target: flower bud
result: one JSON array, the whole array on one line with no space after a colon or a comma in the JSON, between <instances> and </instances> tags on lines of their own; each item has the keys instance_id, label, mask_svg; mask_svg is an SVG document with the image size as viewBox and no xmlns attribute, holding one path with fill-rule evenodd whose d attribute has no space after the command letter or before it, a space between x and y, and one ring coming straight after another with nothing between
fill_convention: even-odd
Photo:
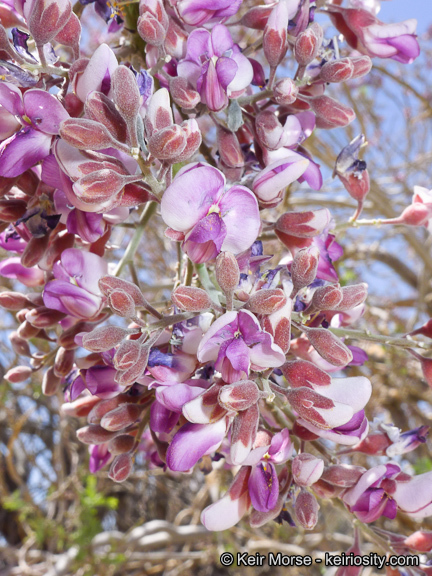
<instances>
[{"instance_id":1,"label":"flower bud","mask_svg":"<svg viewBox=\"0 0 432 576\"><path fill-rule=\"evenodd\" d=\"M321 47L323 39L323 29L318 23L314 22L303 32L298 35L296 39L294 52L296 60L300 66L306 66L316 58Z\"/></svg>"},{"instance_id":2,"label":"flower bud","mask_svg":"<svg viewBox=\"0 0 432 576\"><path fill-rule=\"evenodd\" d=\"M18 311L23 308L27 307L32 304L25 295L17 292L5 291L0 293L0 307L12 311Z\"/></svg>"},{"instance_id":3,"label":"flower bud","mask_svg":"<svg viewBox=\"0 0 432 576\"><path fill-rule=\"evenodd\" d=\"M114 367L118 370L127 370L132 367L136 363L139 358L141 351L142 346L138 341L134 340L122 340L114 356L113 361Z\"/></svg>"},{"instance_id":4,"label":"flower bud","mask_svg":"<svg viewBox=\"0 0 432 576\"><path fill-rule=\"evenodd\" d=\"M332 310L345 311L350 310L361 304L366 300L368 293L368 285L364 283L342 287L342 299L340 303Z\"/></svg>"},{"instance_id":5,"label":"flower bud","mask_svg":"<svg viewBox=\"0 0 432 576\"><path fill-rule=\"evenodd\" d=\"M65 25L57 35L55 36L54 40L60 44L72 48L74 60L78 59L80 55L80 48L79 48L81 33L81 26L79 18L72 12L69 19Z\"/></svg>"},{"instance_id":6,"label":"flower bud","mask_svg":"<svg viewBox=\"0 0 432 576\"><path fill-rule=\"evenodd\" d=\"M71 16L72 8L70 0L33 0L33 2L26 2L23 7L24 13L29 29L31 35L34 39L38 47L42 46L53 40L57 34L59 34L66 24Z\"/></svg>"},{"instance_id":7,"label":"flower bud","mask_svg":"<svg viewBox=\"0 0 432 576\"><path fill-rule=\"evenodd\" d=\"M294 288L293 289L293 293L295 294L300 290L310 284L315 280L319 261L319 249L315 246L310 246L312 247L305 248L298 251L293 260L290 271Z\"/></svg>"},{"instance_id":8,"label":"flower bud","mask_svg":"<svg viewBox=\"0 0 432 576\"><path fill-rule=\"evenodd\" d=\"M301 453L293 459L291 468L294 480L297 485L303 487L308 487L315 483L322 475L324 468L324 461L321 459L307 453Z\"/></svg>"},{"instance_id":9,"label":"flower bud","mask_svg":"<svg viewBox=\"0 0 432 576\"><path fill-rule=\"evenodd\" d=\"M129 294L133 299L136 306L146 306L148 303L141 291L137 285L123 279L118 278L114 276L103 276L98 282L98 286L101 291L105 296L109 296L113 290L122 290Z\"/></svg>"},{"instance_id":10,"label":"flower bud","mask_svg":"<svg viewBox=\"0 0 432 576\"><path fill-rule=\"evenodd\" d=\"M109 473L109 477L114 481L119 483L125 481L130 475L133 469L133 460L130 454L121 454L116 456L112 463L110 467Z\"/></svg>"},{"instance_id":11,"label":"flower bud","mask_svg":"<svg viewBox=\"0 0 432 576\"><path fill-rule=\"evenodd\" d=\"M4 377L8 382L13 383L19 383L23 382L31 377L34 371L29 367L25 366L16 366L7 372Z\"/></svg>"},{"instance_id":12,"label":"flower bud","mask_svg":"<svg viewBox=\"0 0 432 576\"><path fill-rule=\"evenodd\" d=\"M221 289L226 293L232 292L238 286L240 279L240 269L237 260L233 254L229 252L221 252L216 259L216 265L215 267L216 279Z\"/></svg>"},{"instance_id":13,"label":"flower bud","mask_svg":"<svg viewBox=\"0 0 432 576\"><path fill-rule=\"evenodd\" d=\"M72 402L65 403L61 407L61 413L67 416L74 417L78 418L87 416L94 406L98 404L101 400L96 396L83 396Z\"/></svg>"},{"instance_id":14,"label":"flower bud","mask_svg":"<svg viewBox=\"0 0 432 576\"><path fill-rule=\"evenodd\" d=\"M419 354L413 350L408 350L416 359L420 361L421 368L424 378L428 385L432 388L432 358L427 358Z\"/></svg>"},{"instance_id":15,"label":"flower bud","mask_svg":"<svg viewBox=\"0 0 432 576\"><path fill-rule=\"evenodd\" d=\"M227 167L234 168L244 167L244 157L236 134L218 125L217 130L217 145L219 154L222 161Z\"/></svg>"},{"instance_id":16,"label":"flower bud","mask_svg":"<svg viewBox=\"0 0 432 576\"><path fill-rule=\"evenodd\" d=\"M170 98L168 90L165 88L161 88L154 93L151 98L144 121L145 129L147 137L150 138L155 132L167 127L173 123L173 117L170 105Z\"/></svg>"},{"instance_id":17,"label":"flower bud","mask_svg":"<svg viewBox=\"0 0 432 576\"><path fill-rule=\"evenodd\" d=\"M56 376L60 377L64 377L70 373L73 367L74 361L74 350L67 350L61 347L60 346L56 354L53 368Z\"/></svg>"},{"instance_id":18,"label":"flower bud","mask_svg":"<svg viewBox=\"0 0 432 576\"><path fill-rule=\"evenodd\" d=\"M285 56L288 47L287 38L287 31L289 18L287 2L282 0L272 8L265 27L263 37L263 47L265 56L271 68L275 69L281 62Z\"/></svg>"},{"instance_id":19,"label":"flower bud","mask_svg":"<svg viewBox=\"0 0 432 576\"><path fill-rule=\"evenodd\" d=\"M351 59L353 66L353 73L351 77L352 79L361 77L369 73L372 67L372 61L370 57L366 55L362 56L363 57L355 58Z\"/></svg>"},{"instance_id":20,"label":"flower bud","mask_svg":"<svg viewBox=\"0 0 432 576\"><path fill-rule=\"evenodd\" d=\"M139 34L147 44L154 46L161 46L164 42L169 22L165 9L162 2L158 0L151 0L147 2L140 2L140 15L137 24L137 30Z\"/></svg>"},{"instance_id":21,"label":"flower bud","mask_svg":"<svg viewBox=\"0 0 432 576\"><path fill-rule=\"evenodd\" d=\"M129 152L129 147L117 141L113 138L108 130L103 124L84 118L70 118L61 123L59 131L60 136L70 145L81 150L100 150L105 148L114 147L119 149L127 153Z\"/></svg>"},{"instance_id":22,"label":"flower bud","mask_svg":"<svg viewBox=\"0 0 432 576\"><path fill-rule=\"evenodd\" d=\"M84 334L82 337L82 344L84 348L93 352L103 352L112 349L125 339L131 332L120 327L112 326L103 327L97 328L88 333Z\"/></svg>"},{"instance_id":23,"label":"flower bud","mask_svg":"<svg viewBox=\"0 0 432 576\"><path fill-rule=\"evenodd\" d=\"M187 42L188 35L174 20L174 19L170 17L164 45L166 53L175 59L180 60L184 58L186 54ZM170 90L171 94L172 94L171 88Z\"/></svg>"},{"instance_id":24,"label":"flower bud","mask_svg":"<svg viewBox=\"0 0 432 576\"><path fill-rule=\"evenodd\" d=\"M253 70L253 75L251 83L253 85L262 88L266 85L266 78L265 73L263 67L260 62L252 58L248 58Z\"/></svg>"},{"instance_id":25,"label":"flower bud","mask_svg":"<svg viewBox=\"0 0 432 576\"><path fill-rule=\"evenodd\" d=\"M292 303L292 299L287 299L285 304L280 309L273 312L269 315L264 317L263 324L264 330L271 334L273 337L275 344L279 346L285 355L289 351L291 339L291 323Z\"/></svg>"},{"instance_id":26,"label":"flower bud","mask_svg":"<svg viewBox=\"0 0 432 576\"><path fill-rule=\"evenodd\" d=\"M110 431L106 430L99 425L89 425L79 429L76 432L78 440L85 444L93 444L97 445L102 444L109 441L117 435L117 432Z\"/></svg>"},{"instance_id":27,"label":"flower bud","mask_svg":"<svg viewBox=\"0 0 432 576\"><path fill-rule=\"evenodd\" d=\"M172 302L180 309L186 311L197 312L208 309L212 306L212 302L205 290L198 288L187 286L180 286L172 292L171 297Z\"/></svg>"},{"instance_id":28,"label":"flower bud","mask_svg":"<svg viewBox=\"0 0 432 576\"><path fill-rule=\"evenodd\" d=\"M308 167L310 163L308 159L294 152L286 151L285 157L270 164L263 169L255 178L253 182L253 191L258 199L260 206L268 208L275 206L282 200L282 191L293 182L302 176Z\"/></svg>"},{"instance_id":29,"label":"flower bud","mask_svg":"<svg viewBox=\"0 0 432 576\"><path fill-rule=\"evenodd\" d=\"M432 532L420 530L421 531L417 531L404 540L404 544L410 548L419 552L430 552L432 549Z\"/></svg>"},{"instance_id":30,"label":"flower bud","mask_svg":"<svg viewBox=\"0 0 432 576\"><path fill-rule=\"evenodd\" d=\"M255 126L257 135L261 144L270 150L276 150L284 146L288 143L290 136L289 132L285 130L274 113L267 110L259 113L256 117Z\"/></svg>"},{"instance_id":31,"label":"flower bud","mask_svg":"<svg viewBox=\"0 0 432 576\"><path fill-rule=\"evenodd\" d=\"M354 71L354 66L350 58L342 58L342 59L326 62L321 69L319 78L325 82L333 83L337 83L345 81L351 78Z\"/></svg>"},{"instance_id":32,"label":"flower bud","mask_svg":"<svg viewBox=\"0 0 432 576\"><path fill-rule=\"evenodd\" d=\"M370 183L369 174L366 168L363 170L356 170L348 173L344 175L339 173L337 174L342 183L350 196L358 202L362 204L370 189Z\"/></svg>"},{"instance_id":33,"label":"flower bud","mask_svg":"<svg viewBox=\"0 0 432 576\"><path fill-rule=\"evenodd\" d=\"M318 386L329 386L331 383L331 376L316 366L311 362L304 360L295 360L293 361L289 361L282 365L281 370L283 375L291 386L297 388L297 387L308 386L308 383Z\"/></svg>"},{"instance_id":34,"label":"flower bud","mask_svg":"<svg viewBox=\"0 0 432 576\"><path fill-rule=\"evenodd\" d=\"M349 488L355 486L362 475L365 471L365 469L359 466L347 465L332 465L325 468L321 477L321 479L329 484L344 488Z\"/></svg>"},{"instance_id":35,"label":"flower bud","mask_svg":"<svg viewBox=\"0 0 432 576\"><path fill-rule=\"evenodd\" d=\"M256 403L249 408L239 413L236 417L231 427L231 444L230 455L233 465L242 464L250 452L255 440L258 428L260 414L258 406Z\"/></svg>"},{"instance_id":36,"label":"flower bud","mask_svg":"<svg viewBox=\"0 0 432 576\"><path fill-rule=\"evenodd\" d=\"M386 434L381 433L367 435L367 437L354 447L351 449L354 451L359 452L370 455L383 455L386 453L386 449L392 445L392 442Z\"/></svg>"},{"instance_id":37,"label":"flower bud","mask_svg":"<svg viewBox=\"0 0 432 576\"><path fill-rule=\"evenodd\" d=\"M228 411L235 411L237 412L245 410L257 403L261 396L260 391L254 381L248 380L244 380L228 385L224 385L220 390L218 398L219 404Z\"/></svg>"},{"instance_id":38,"label":"flower bud","mask_svg":"<svg viewBox=\"0 0 432 576\"><path fill-rule=\"evenodd\" d=\"M0 221L2 222L15 223L19 219L25 215L27 208L27 202L23 200L11 198L7 199L2 198L0 201Z\"/></svg>"},{"instance_id":39,"label":"flower bud","mask_svg":"<svg viewBox=\"0 0 432 576\"><path fill-rule=\"evenodd\" d=\"M44 255L47 249L50 237L47 233L45 236L38 238L36 237L32 237L27 244L21 256L21 264L27 268L31 268L40 262Z\"/></svg>"},{"instance_id":40,"label":"flower bud","mask_svg":"<svg viewBox=\"0 0 432 576\"><path fill-rule=\"evenodd\" d=\"M336 337L333 333L326 329L322 328L306 328L306 336L319 355L332 365L341 367L347 365L352 361L353 357L351 350Z\"/></svg>"},{"instance_id":41,"label":"flower bud","mask_svg":"<svg viewBox=\"0 0 432 576\"><path fill-rule=\"evenodd\" d=\"M61 382L61 378L56 375L54 371L53 367L50 367L45 373L43 377L42 386L42 393L46 396L53 396L57 392L60 387Z\"/></svg>"},{"instance_id":42,"label":"flower bud","mask_svg":"<svg viewBox=\"0 0 432 576\"><path fill-rule=\"evenodd\" d=\"M198 92L192 88L187 79L179 76L173 77L170 81L170 93L175 103L182 108L189 110L195 108L200 101L200 96Z\"/></svg>"},{"instance_id":43,"label":"flower bud","mask_svg":"<svg viewBox=\"0 0 432 576\"><path fill-rule=\"evenodd\" d=\"M141 176L136 176L132 175L128 176L123 175L114 170L106 169L101 169L87 174L76 181L73 185L73 190L77 196L85 202L90 204L104 202L120 193L127 184L136 182L141 180Z\"/></svg>"},{"instance_id":44,"label":"flower bud","mask_svg":"<svg viewBox=\"0 0 432 576\"><path fill-rule=\"evenodd\" d=\"M151 154L157 159L165 161L176 161L176 159L186 147L186 137L181 127L175 124L173 124L155 133L148 141L148 148Z\"/></svg>"},{"instance_id":45,"label":"flower bud","mask_svg":"<svg viewBox=\"0 0 432 576\"><path fill-rule=\"evenodd\" d=\"M350 108L327 96L323 95L309 99L310 106L317 116L317 127L327 129L346 126L354 120L356 116L355 112Z\"/></svg>"},{"instance_id":46,"label":"flower bud","mask_svg":"<svg viewBox=\"0 0 432 576\"><path fill-rule=\"evenodd\" d=\"M87 97L85 104L86 115L92 120L105 126L115 139L121 142L126 142L127 136L127 124L115 106L111 99L101 92L93 91Z\"/></svg>"},{"instance_id":47,"label":"flower bud","mask_svg":"<svg viewBox=\"0 0 432 576\"><path fill-rule=\"evenodd\" d=\"M338 305L342 302L343 296L342 288L341 290L339 283L335 285L330 285L317 288L314 293L312 298L311 305L311 309L315 311L328 310L332 310L336 309Z\"/></svg>"},{"instance_id":48,"label":"flower bud","mask_svg":"<svg viewBox=\"0 0 432 576\"><path fill-rule=\"evenodd\" d=\"M256 314L261 314L268 315L282 308L287 302L287 297L282 289L262 289L252 294L245 307Z\"/></svg>"},{"instance_id":49,"label":"flower bud","mask_svg":"<svg viewBox=\"0 0 432 576\"><path fill-rule=\"evenodd\" d=\"M273 9L273 5L262 5L258 6L255 6L248 10L242 17L239 22L239 23L248 28L256 30L264 30L270 15Z\"/></svg>"},{"instance_id":50,"label":"flower bud","mask_svg":"<svg viewBox=\"0 0 432 576\"><path fill-rule=\"evenodd\" d=\"M125 403L112 410L103 416L100 422L100 424L104 429L112 431L119 431L131 425L139 419L143 411L144 407L136 404Z\"/></svg>"},{"instance_id":51,"label":"flower bud","mask_svg":"<svg viewBox=\"0 0 432 576\"><path fill-rule=\"evenodd\" d=\"M198 150L200 146L202 141L201 132L198 125L197 121L194 119L189 119L181 123L181 128L186 139L186 143L185 147L181 153L175 158L175 162L183 162L190 159Z\"/></svg>"},{"instance_id":52,"label":"flower bud","mask_svg":"<svg viewBox=\"0 0 432 576\"><path fill-rule=\"evenodd\" d=\"M273 90L273 100L278 104L282 106L287 106L293 103L297 98L298 93L298 89L294 81L290 78L283 78L276 83Z\"/></svg>"},{"instance_id":53,"label":"flower bud","mask_svg":"<svg viewBox=\"0 0 432 576\"><path fill-rule=\"evenodd\" d=\"M330 223L331 215L327 208L310 211L300 212L287 212L281 215L275 224L275 229L283 233L300 238L311 238L320 235Z\"/></svg>"},{"instance_id":54,"label":"flower bud","mask_svg":"<svg viewBox=\"0 0 432 576\"><path fill-rule=\"evenodd\" d=\"M320 508L315 496L309 492L302 490L302 492L297 496L294 508L296 519L303 528L307 530L312 530L316 525L318 521L318 512Z\"/></svg>"},{"instance_id":55,"label":"flower bud","mask_svg":"<svg viewBox=\"0 0 432 576\"><path fill-rule=\"evenodd\" d=\"M113 290L108 296L107 302L112 311L117 315L121 317L130 318L136 316L135 303L131 295L123 290Z\"/></svg>"},{"instance_id":56,"label":"flower bud","mask_svg":"<svg viewBox=\"0 0 432 576\"><path fill-rule=\"evenodd\" d=\"M111 440L108 445L108 451L113 455L118 455L129 452L133 449L135 442L135 438L128 434L124 434L117 436Z\"/></svg>"},{"instance_id":57,"label":"flower bud","mask_svg":"<svg viewBox=\"0 0 432 576\"><path fill-rule=\"evenodd\" d=\"M31 357L31 354L29 343L24 338L20 337L16 331L15 331L10 334L9 340L11 344L13 349L18 355Z\"/></svg>"},{"instance_id":58,"label":"flower bud","mask_svg":"<svg viewBox=\"0 0 432 576\"><path fill-rule=\"evenodd\" d=\"M141 97L137 82L134 73L124 65L120 65L115 70L112 77L113 100L123 118L126 122L132 146L136 147L137 143L136 124L137 117L139 113L141 105Z\"/></svg>"},{"instance_id":59,"label":"flower bud","mask_svg":"<svg viewBox=\"0 0 432 576\"><path fill-rule=\"evenodd\" d=\"M128 368L121 371L117 372L115 379L116 382L121 385L126 386L131 384L141 377L147 366L149 355L149 348L146 346L140 346L139 353L137 356L136 351L132 351L131 349L126 350L126 346L123 346L123 354L118 356L116 360L117 352L113 363L120 362L122 366L131 363L132 365Z\"/></svg>"}]
</instances>

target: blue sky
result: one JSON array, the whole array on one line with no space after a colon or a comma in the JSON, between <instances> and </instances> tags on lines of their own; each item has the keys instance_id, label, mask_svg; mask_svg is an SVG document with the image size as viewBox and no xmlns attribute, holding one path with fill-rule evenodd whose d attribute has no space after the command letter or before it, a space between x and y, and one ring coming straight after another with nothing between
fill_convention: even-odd
<instances>
[{"instance_id":1,"label":"blue sky","mask_svg":"<svg viewBox=\"0 0 432 576\"><path fill-rule=\"evenodd\" d=\"M421 34L425 32L428 27L432 25L432 0L392 0L388 1L383 1L381 5L381 10L377 17L384 22L400 21L412 18L416 18L418 22L418 33Z\"/></svg>"}]
</instances>

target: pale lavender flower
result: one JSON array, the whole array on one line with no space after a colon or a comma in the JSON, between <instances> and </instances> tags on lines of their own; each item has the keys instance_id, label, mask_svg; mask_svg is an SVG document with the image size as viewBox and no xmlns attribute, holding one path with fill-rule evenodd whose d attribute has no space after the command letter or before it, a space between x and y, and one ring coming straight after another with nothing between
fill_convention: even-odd
<instances>
[{"instance_id":1,"label":"pale lavender flower","mask_svg":"<svg viewBox=\"0 0 432 576\"><path fill-rule=\"evenodd\" d=\"M225 191L225 177L220 171L206 164L198 163L188 165L180 170L173 182L164 193L161 204L161 212L164 222L173 230L180 233L176 238L183 241L182 248L193 262L202 263L214 259L222 251L228 251L237 254L249 248L257 238L260 225L258 205L255 197L249 189L236 185Z\"/></svg>"},{"instance_id":2,"label":"pale lavender flower","mask_svg":"<svg viewBox=\"0 0 432 576\"><path fill-rule=\"evenodd\" d=\"M177 67L178 75L187 79L190 83L200 94L202 102L206 104L210 110L218 111L228 106L228 98L234 98L240 95L251 83L253 76L253 69L248 59L242 55L239 48L235 45L227 28L218 24L210 32L203 28L195 30L190 34L187 43L187 50L186 57L180 61Z\"/></svg>"}]
</instances>

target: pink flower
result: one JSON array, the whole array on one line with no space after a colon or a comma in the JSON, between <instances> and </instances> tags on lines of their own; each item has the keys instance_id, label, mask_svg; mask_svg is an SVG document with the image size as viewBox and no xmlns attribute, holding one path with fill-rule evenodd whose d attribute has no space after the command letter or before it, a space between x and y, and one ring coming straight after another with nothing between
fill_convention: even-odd
<instances>
[{"instance_id":1,"label":"pink flower","mask_svg":"<svg viewBox=\"0 0 432 576\"><path fill-rule=\"evenodd\" d=\"M214 322L201 341L197 354L199 362L215 361L215 368L222 373L222 377L225 382L230 383L247 378L250 369L261 371L267 368L281 366L285 360L285 356L280 348L274 343L271 335L261 329L259 322L253 314L245 310L237 312L227 312Z\"/></svg>"},{"instance_id":2,"label":"pink flower","mask_svg":"<svg viewBox=\"0 0 432 576\"><path fill-rule=\"evenodd\" d=\"M400 23L384 24L367 10L343 8L331 5L329 9L333 23L340 32L344 35L347 42L351 47L371 57L390 58L402 63L411 63L419 56L420 50L415 34L417 23L416 19L410 19Z\"/></svg>"},{"instance_id":3,"label":"pink flower","mask_svg":"<svg viewBox=\"0 0 432 576\"><path fill-rule=\"evenodd\" d=\"M99 278L107 274L107 263L101 258L95 254L73 248L69 248L62 253L61 260L54 265L53 271L56 279L47 284L43 293L44 303L47 308L55 309L77 318L85 319L93 317L101 310L102 298L98 285Z\"/></svg>"},{"instance_id":4,"label":"pink flower","mask_svg":"<svg viewBox=\"0 0 432 576\"><path fill-rule=\"evenodd\" d=\"M180 170L173 182L164 193L161 204L161 213L164 221L175 234L175 239L184 241L182 247L192 261L202 263L214 259L222 251L228 251L237 254L249 248L257 238L260 226L260 219L257 201L251 191L244 187L236 185L225 191L225 177L219 170L203 163L190 164Z\"/></svg>"},{"instance_id":5,"label":"pink flower","mask_svg":"<svg viewBox=\"0 0 432 576\"><path fill-rule=\"evenodd\" d=\"M238 46L234 44L229 31L225 26L218 23L211 32L203 28L195 30L190 34L187 43L187 51L185 59L181 60L177 67L178 75L188 79L190 83L200 94L202 102L206 104L210 110L218 111L228 106L228 98L238 96L251 82L253 78L253 69L248 59L242 55Z\"/></svg>"}]
</instances>

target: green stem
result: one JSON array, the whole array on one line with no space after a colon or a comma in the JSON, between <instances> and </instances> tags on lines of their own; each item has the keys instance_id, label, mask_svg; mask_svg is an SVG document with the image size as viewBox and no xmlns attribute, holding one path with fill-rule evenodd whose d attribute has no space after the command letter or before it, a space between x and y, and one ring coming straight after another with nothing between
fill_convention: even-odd
<instances>
[{"instance_id":1,"label":"green stem","mask_svg":"<svg viewBox=\"0 0 432 576\"><path fill-rule=\"evenodd\" d=\"M405 338L395 337L373 334L368 331L355 330L343 328L336 328L330 327L329 330L338 337L346 337L352 339L371 341L407 349L418 348L428 350L432 349L423 342L416 341L408 337Z\"/></svg>"},{"instance_id":2,"label":"green stem","mask_svg":"<svg viewBox=\"0 0 432 576\"><path fill-rule=\"evenodd\" d=\"M210 279L206 266L203 262L202 264L196 264L195 267L197 273L200 279L201 284L206 291L214 302L218 304L220 302L219 297L219 293Z\"/></svg>"},{"instance_id":3,"label":"green stem","mask_svg":"<svg viewBox=\"0 0 432 576\"><path fill-rule=\"evenodd\" d=\"M124 268L128 263L133 261L133 257L138 249L143 234L146 226L151 217L155 212L157 208L157 202L151 202L146 205L143 211L134 233L128 245L124 254L114 272L114 276L120 276L120 275Z\"/></svg>"},{"instance_id":4,"label":"green stem","mask_svg":"<svg viewBox=\"0 0 432 576\"><path fill-rule=\"evenodd\" d=\"M261 100L267 99L272 97L273 95L273 90L269 89L267 89L252 95L239 98L238 102L240 106L244 106L250 104L252 104Z\"/></svg>"}]
</instances>

